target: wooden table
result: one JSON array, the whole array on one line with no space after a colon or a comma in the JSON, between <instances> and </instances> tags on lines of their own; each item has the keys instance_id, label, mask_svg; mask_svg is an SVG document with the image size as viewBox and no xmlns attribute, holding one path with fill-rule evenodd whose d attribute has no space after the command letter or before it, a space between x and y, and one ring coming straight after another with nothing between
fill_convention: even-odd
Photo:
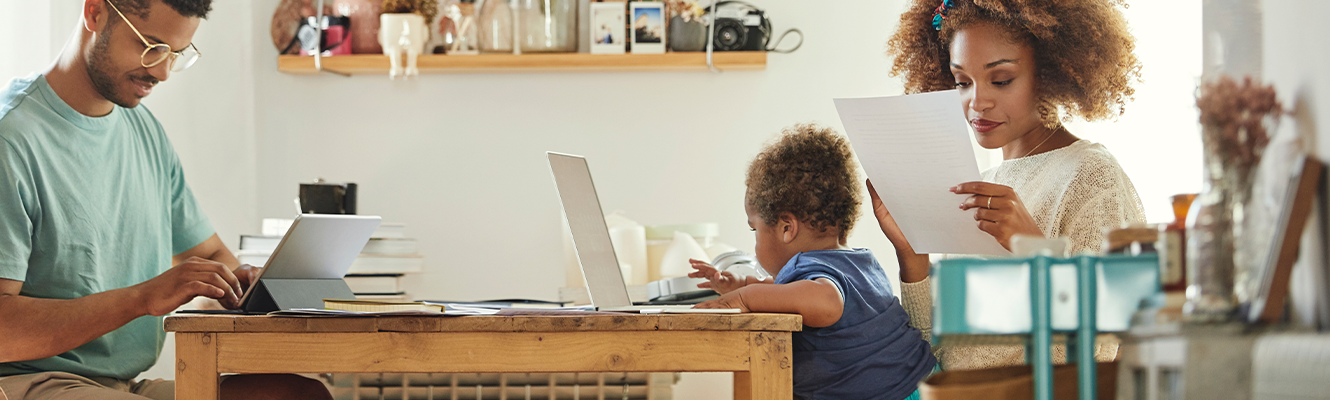
<instances>
[{"instance_id":1,"label":"wooden table","mask_svg":"<svg viewBox=\"0 0 1330 400\"><path fill-rule=\"evenodd\" d=\"M791 332L802 330L801 316L783 314L687 315L620 315L557 316L377 317L301 318L257 316L177 315L165 318L165 331L176 333L176 400L218 399L220 373L445 373L638 372L734 372L734 399L792 399Z\"/></svg>"}]
</instances>

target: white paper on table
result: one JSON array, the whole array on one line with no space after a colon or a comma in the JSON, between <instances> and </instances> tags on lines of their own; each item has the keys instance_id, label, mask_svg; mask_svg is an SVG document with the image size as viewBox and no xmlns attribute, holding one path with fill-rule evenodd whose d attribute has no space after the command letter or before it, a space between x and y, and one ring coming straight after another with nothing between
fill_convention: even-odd
<instances>
[{"instance_id":1,"label":"white paper on table","mask_svg":"<svg viewBox=\"0 0 1330 400\"><path fill-rule=\"evenodd\" d=\"M961 183L981 180L976 159L972 149L958 90L904 96L846 99L834 100L843 125L860 162L881 198L916 252L921 254L930 253L990 255L1010 255L992 236L978 229L972 211L963 211L958 206L969 196L950 193L949 188Z\"/></svg>"}]
</instances>

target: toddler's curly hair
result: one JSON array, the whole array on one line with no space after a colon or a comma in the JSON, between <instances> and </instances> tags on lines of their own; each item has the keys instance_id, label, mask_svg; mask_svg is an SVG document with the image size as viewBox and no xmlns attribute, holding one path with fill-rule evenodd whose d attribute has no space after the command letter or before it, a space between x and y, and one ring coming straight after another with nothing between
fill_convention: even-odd
<instances>
[{"instance_id":1,"label":"toddler's curly hair","mask_svg":"<svg viewBox=\"0 0 1330 400\"><path fill-rule=\"evenodd\" d=\"M1036 73L1039 111L1045 127L1055 128L1072 115L1089 121L1102 120L1122 114L1134 94L1131 83L1141 79L1141 65L1134 53L1135 43L1119 6L1126 7L1125 0L954 0L939 31L933 27L933 18L941 0L915 0L902 16L900 26L889 41L887 54L894 58L891 76L905 76L905 90L907 94L955 89L955 79L950 70L949 46L953 37L960 30L974 23L991 23L1009 33L1009 38L1032 46L1036 59Z\"/></svg>"},{"instance_id":2,"label":"toddler's curly hair","mask_svg":"<svg viewBox=\"0 0 1330 400\"><path fill-rule=\"evenodd\" d=\"M861 190L857 173L857 166L848 139L829 128L814 124L799 124L784 129L775 141L765 146L750 165L746 177L746 202L768 225L776 223L780 213L788 212L821 232L826 232L830 228L838 228L840 239L846 238L857 218L861 202Z\"/></svg>"}]
</instances>

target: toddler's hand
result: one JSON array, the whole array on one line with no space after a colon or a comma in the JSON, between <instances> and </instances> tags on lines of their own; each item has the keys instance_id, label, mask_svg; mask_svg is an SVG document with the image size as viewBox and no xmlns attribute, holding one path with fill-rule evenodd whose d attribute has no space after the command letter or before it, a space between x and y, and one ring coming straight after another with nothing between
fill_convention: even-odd
<instances>
[{"instance_id":1,"label":"toddler's hand","mask_svg":"<svg viewBox=\"0 0 1330 400\"><path fill-rule=\"evenodd\" d=\"M729 272L721 272L706 262L694 259L690 259L690 264L696 271L689 273L688 277L693 278L703 278L708 280L708 282L699 283L697 287L705 289L711 289L722 295L729 293L746 285L747 283L746 279L739 278Z\"/></svg>"},{"instance_id":2,"label":"toddler's hand","mask_svg":"<svg viewBox=\"0 0 1330 400\"><path fill-rule=\"evenodd\" d=\"M700 303L694 306L695 309L740 309L740 312L745 313L752 312L743 300L742 291L735 290L723 295L716 299Z\"/></svg>"}]
</instances>

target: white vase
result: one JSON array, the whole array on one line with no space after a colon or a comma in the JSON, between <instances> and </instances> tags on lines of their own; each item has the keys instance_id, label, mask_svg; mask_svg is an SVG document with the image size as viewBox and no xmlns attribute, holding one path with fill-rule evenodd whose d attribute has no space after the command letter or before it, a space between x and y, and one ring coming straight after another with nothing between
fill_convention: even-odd
<instances>
[{"instance_id":1,"label":"white vase","mask_svg":"<svg viewBox=\"0 0 1330 400\"><path fill-rule=\"evenodd\" d=\"M417 58L424 50L429 36L424 18L418 14L396 13L386 13L380 15L380 22L379 41L385 55L389 56L391 64L390 80L404 74L408 77L418 75ZM404 66L402 62L401 56L404 51L408 55Z\"/></svg>"}]
</instances>

